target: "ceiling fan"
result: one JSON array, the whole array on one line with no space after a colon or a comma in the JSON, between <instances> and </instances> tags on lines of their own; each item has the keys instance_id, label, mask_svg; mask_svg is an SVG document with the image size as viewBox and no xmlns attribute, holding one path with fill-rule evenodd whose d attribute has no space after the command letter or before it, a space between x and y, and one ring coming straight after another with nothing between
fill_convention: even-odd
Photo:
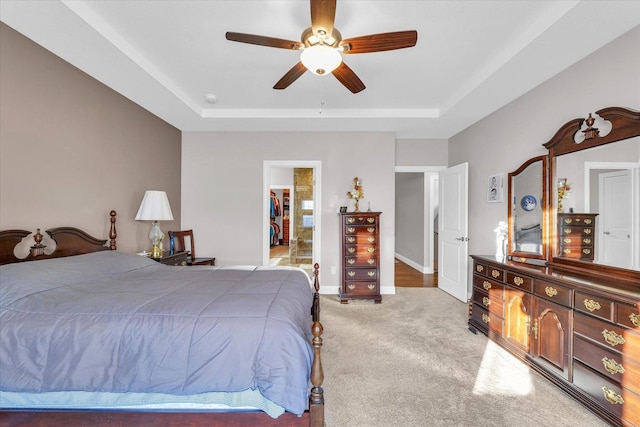
<instances>
[{"instance_id":1,"label":"ceiling fan","mask_svg":"<svg viewBox=\"0 0 640 427\"><path fill-rule=\"evenodd\" d=\"M274 89L285 89L308 70L317 75L323 75L331 73L348 89L353 93L358 93L366 88L358 76L342 60L342 54L353 54L385 51L413 47L417 41L417 31L413 30L376 34L351 38L343 40L341 34L334 26L336 6L336 0L310 0L311 18L311 26L302 32L300 42L264 36L233 32L226 32L226 39L232 41L277 48L296 50L302 51L299 62L295 65L275 84Z\"/></svg>"}]
</instances>

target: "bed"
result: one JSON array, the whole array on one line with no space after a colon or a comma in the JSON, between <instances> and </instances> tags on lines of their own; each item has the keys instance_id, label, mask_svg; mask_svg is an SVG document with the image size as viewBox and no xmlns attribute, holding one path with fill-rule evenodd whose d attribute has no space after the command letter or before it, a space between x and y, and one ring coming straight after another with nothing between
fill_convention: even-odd
<instances>
[{"instance_id":1,"label":"bed","mask_svg":"<svg viewBox=\"0 0 640 427\"><path fill-rule=\"evenodd\" d=\"M14 248L32 232L25 230L0 231L0 372L0 424L14 425L205 425L324 426L323 372L320 357L322 326L319 319L318 268L315 264L313 284L302 270L291 267L236 266L232 267L170 267L139 255L117 252L115 214L112 210L108 243L70 226L45 231L55 243L55 252L48 253L38 229L26 259L14 255Z\"/></svg>"}]
</instances>

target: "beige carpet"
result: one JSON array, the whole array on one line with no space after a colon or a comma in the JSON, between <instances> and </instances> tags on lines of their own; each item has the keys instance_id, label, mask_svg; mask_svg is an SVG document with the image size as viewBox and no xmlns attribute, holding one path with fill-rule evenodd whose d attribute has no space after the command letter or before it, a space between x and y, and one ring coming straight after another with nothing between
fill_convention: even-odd
<instances>
[{"instance_id":1,"label":"beige carpet","mask_svg":"<svg viewBox=\"0 0 640 427\"><path fill-rule=\"evenodd\" d=\"M325 417L327 427L396 426L519 426L570 426L591 427L607 425L577 402L480 334L474 335L467 328L467 306L437 288L397 288L397 295L384 295L382 305L368 301L352 301L346 305L340 304L337 296L321 296L321 317L324 327L323 364L325 375Z\"/></svg>"}]
</instances>

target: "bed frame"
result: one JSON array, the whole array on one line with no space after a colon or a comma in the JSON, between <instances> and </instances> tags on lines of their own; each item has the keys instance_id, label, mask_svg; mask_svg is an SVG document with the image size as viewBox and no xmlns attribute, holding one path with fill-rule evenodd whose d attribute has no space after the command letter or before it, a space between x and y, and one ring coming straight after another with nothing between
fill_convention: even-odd
<instances>
[{"instance_id":1,"label":"bed frame","mask_svg":"<svg viewBox=\"0 0 640 427\"><path fill-rule=\"evenodd\" d=\"M0 411L0 426L49 426L54 425L81 426L181 426L238 427L242 426L287 427L293 426L324 427L324 392L322 386L324 378L321 360L322 334L323 328L320 322L319 287L319 265L315 263L313 275L314 296L311 316L313 337L312 344L314 355L310 380L312 387L310 392L309 409L300 417L286 412L275 420L262 411L230 412L143 412L104 410L93 410L61 411L39 410L20 411L6 410ZM42 244L43 236L38 228L34 236L34 244L25 258L17 258L14 253L15 246L33 232L24 230L12 230L0 231L0 265L69 256L108 250L116 250L116 212L112 210L110 216L109 245L106 240L96 239L80 229L72 227L57 227L45 231L56 243L56 249L50 254L45 253L46 246Z\"/></svg>"}]
</instances>

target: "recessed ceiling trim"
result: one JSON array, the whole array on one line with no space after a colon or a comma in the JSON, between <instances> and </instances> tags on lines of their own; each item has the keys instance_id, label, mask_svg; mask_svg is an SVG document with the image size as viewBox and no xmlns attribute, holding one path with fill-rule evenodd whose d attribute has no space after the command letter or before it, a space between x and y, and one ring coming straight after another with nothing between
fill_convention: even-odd
<instances>
[{"instance_id":1,"label":"recessed ceiling trim","mask_svg":"<svg viewBox=\"0 0 640 427\"><path fill-rule=\"evenodd\" d=\"M440 118L440 110L437 108L425 109L328 109L323 107L322 109L203 109L201 115L204 118L320 118L415 118Z\"/></svg>"}]
</instances>

